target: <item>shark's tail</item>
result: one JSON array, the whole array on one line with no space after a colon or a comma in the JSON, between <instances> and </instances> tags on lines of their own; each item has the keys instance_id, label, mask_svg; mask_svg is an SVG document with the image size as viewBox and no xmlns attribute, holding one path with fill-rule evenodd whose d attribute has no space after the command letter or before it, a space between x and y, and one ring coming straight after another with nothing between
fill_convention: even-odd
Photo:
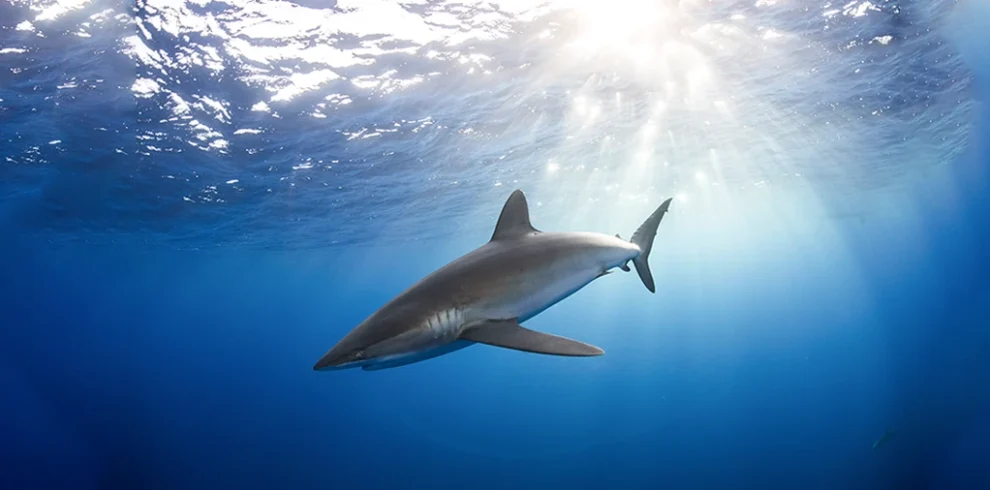
<instances>
[{"instance_id":1,"label":"shark's tail","mask_svg":"<svg viewBox=\"0 0 990 490\"><path fill-rule=\"evenodd\" d=\"M655 284L649 267L648 260L658 227L665 213L667 212L672 199L667 199L643 222L633 235L630 241L639 247L641 251L640 255L633 260L634 265L639 276L646 287L651 293L655 291Z\"/></svg>"}]
</instances>

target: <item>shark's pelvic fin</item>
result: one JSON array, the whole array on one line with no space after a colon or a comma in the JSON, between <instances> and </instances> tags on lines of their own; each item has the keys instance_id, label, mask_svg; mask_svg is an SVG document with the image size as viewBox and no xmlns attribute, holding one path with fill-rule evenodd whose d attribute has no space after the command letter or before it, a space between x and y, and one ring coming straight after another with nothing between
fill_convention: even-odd
<instances>
[{"instance_id":1,"label":"shark's pelvic fin","mask_svg":"<svg viewBox=\"0 0 990 490\"><path fill-rule=\"evenodd\" d=\"M655 292L655 283L649 268L648 259L658 227L664 215L668 209L672 199L670 198L665 201L651 214L635 232L630 241L638 246L641 251L640 255L633 260L634 265L641 280L650 292Z\"/></svg>"},{"instance_id":2,"label":"shark's pelvic fin","mask_svg":"<svg viewBox=\"0 0 990 490\"><path fill-rule=\"evenodd\" d=\"M564 356L596 356L604 354L603 350L595 346L555 335L533 331L520 326L515 320L492 320L467 328L458 338L489 345L528 352Z\"/></svg>"},{"instance_id":3,"label":"shark's pelvic fin","mask_svg":"<svg viewBox=\"0 0 990 490\"><path fill-rule=\"evenodd\" d=\"M628 262L627 262L617 266L621 269L626 272L630 271L629 265L628 267ZM621 240L622 239L620 235L621 234L615 233L615 237Z\"/></svg>"},{"instance_id":4,"label":"shark's pelvic fin","mask_svg":"<svg viewBox=\"0 0 990 490\"><path fill-rule=\"evenodd\" d=\"M531 225L527 201L522 191L517 189L510 196L507 200L504 205L493 234L491 240L509 239L539 231Z\"/></svg>"}]
</instances>

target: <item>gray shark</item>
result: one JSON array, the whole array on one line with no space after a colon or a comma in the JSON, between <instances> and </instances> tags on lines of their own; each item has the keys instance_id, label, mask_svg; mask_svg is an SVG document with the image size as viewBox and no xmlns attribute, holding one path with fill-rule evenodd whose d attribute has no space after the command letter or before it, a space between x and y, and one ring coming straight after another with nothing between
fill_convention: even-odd
<instances>
[{"instance_id":1,"label":"gray shark","mask_svg":"<svg viewBox=\"0 0 990 490\"><path fill-rule=\"evenodd\" d=\"M604 234L581 232L542 232L532 226L524 193L516 189L505 203L489 242L437 270L392 299L347 334L314 365L314 370L333 370L360 367L364 370L378 370L406 365L439 356L477 343L535 353L565 356L595 356L605 354L601 348L582 342L525 328L519 325L616 268L629 271L628 262L632 261L642 282L651 293L655 292L654 280L647 262L658 227L671 202L665 200L634 233L630 241Z\"/></svg>"},{"instance_id":2,"label":"gray shark","mask_svg":"<svg viewBox=\"0 0 990 490\"><path fill-rule=\"evenodd\" d=\"M879 439L875 441L872 447L875 450L886 444L897 434L897 430L887 430Z\"/></svg>"}]
</instances>

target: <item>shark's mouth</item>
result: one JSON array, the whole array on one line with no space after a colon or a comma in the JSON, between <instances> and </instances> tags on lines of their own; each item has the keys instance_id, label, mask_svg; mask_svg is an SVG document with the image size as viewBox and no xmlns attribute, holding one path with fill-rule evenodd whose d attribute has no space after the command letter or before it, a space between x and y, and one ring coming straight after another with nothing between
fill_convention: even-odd
<instances>
[{"instance_id":1,"label":"shark's mouth","mask_svg":"<svg viewBox=\"0 0 990 490\"><path fill-rule=\"evenodd\" d=\"M456 351L474 344L474 342L463 340L457 340L450 343L415 352L383 357L374 359L369 363L364 364L360 367L366 371L372 371L392 368L414 363L440 356L452 352Z\"/></svg>"},{"instance_id":2,"label":"shark's mouth","mask_svg":"<svg viewBox=\"0 0 990 490\"><path fill-rule=\"evenodd\" d=\"M459 350L474 344L474 342L458 340L451 343L422 350L405 353L382 356L368 359L362 359L316 368L317 371L334 371L357 368L367 371L382 370L414 363Z\"/></svg>"},{"instance_id":3,"label":"shark's mouth","mask_svg":"<svg viewBox=\"0 0 990 490\"><path fill-rule=\"evenodd\" d=\"M362 360L350 361L339 364L316 367L314 370L319 371L335 371L361 367L370 363L373 363L379 361L376 359L366 359Z\"/></svg>"}]
</instances>

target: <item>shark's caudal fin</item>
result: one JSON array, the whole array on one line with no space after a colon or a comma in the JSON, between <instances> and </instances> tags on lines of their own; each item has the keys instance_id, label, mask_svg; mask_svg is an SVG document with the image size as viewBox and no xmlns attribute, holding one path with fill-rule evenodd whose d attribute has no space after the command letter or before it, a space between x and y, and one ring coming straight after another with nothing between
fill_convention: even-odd
<instances>
[{"instance_id":1,"label":"shark's caudal fin","mask_svg":"<svg viewBox=\"0 0 990 490\"><path fill-rule=\"evenodd\" d=\"M633 235L630 241L639 247L641 251L640 255L633 260L634 265L640 278L646 287L651 292L655 292L655 284L649 267L648 260L658 227L665 213L667 212L672 199L669 198L660 205L640 226Z\"/></svg>"}]
</instances>

